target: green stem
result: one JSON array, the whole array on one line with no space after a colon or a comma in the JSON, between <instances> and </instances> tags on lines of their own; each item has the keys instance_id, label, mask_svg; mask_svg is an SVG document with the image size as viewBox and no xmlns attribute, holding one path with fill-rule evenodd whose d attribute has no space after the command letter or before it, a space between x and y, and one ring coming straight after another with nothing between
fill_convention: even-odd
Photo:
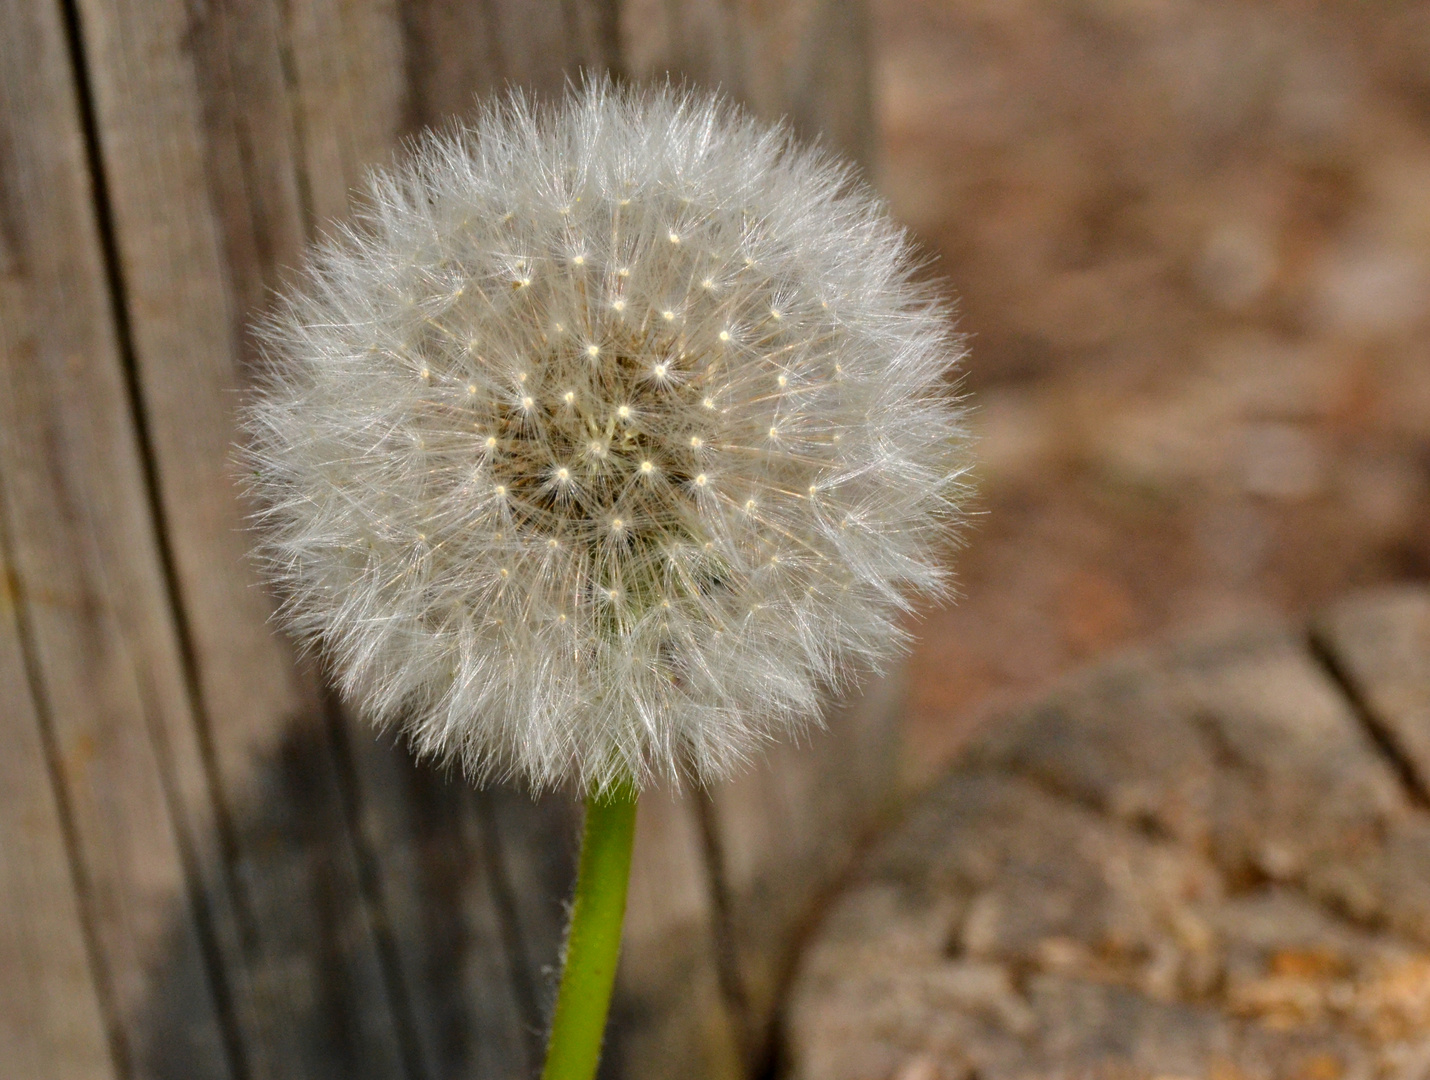
<instances>
[{"instance_id":1,"label":"green stem","mask_svg":"<svg viewBox=\"0 0 1430 1080\"><path fill-rule=\"evenodd\" d=\"M637 798L634 787L624 783L605 795L586 797L584 830L576 888L567 934L564 963L542 1080L593 1080L596 1074L617 965L630 869Z\"/></svg>"}]
</instances>

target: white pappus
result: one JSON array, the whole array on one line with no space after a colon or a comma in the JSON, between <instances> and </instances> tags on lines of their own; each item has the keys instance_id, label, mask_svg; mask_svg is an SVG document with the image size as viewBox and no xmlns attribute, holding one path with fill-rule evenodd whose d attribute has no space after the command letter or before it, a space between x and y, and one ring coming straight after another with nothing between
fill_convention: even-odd
<instances>
[{"instance_id":1,"label":"white pappus","mask_svg":"<svg viewBox=\"0 0 1430 1080\"><path fill-rule=\"evenodd\" d=\"M246 417L248 466L268 573L283 595L282 620L327 657L344 695L374 722L401 725L419 752L458 759L474 777L519 776L538 789L565 783L595 792L623 779L709 782L731 774L768 739L796 733L818 715L822 696L894 654L907 640L898 620L916 598L947 593L946 559L967 493L968 433L948 375L963 353L943 302L915 280L911 242L845 167L717 98L671 88L635 91L594 80L547 109L512 94L466 123L420 138L398 165L371 175L359 218L317 246L259 330L266 362Z\"/></svg>"}]
</instances>

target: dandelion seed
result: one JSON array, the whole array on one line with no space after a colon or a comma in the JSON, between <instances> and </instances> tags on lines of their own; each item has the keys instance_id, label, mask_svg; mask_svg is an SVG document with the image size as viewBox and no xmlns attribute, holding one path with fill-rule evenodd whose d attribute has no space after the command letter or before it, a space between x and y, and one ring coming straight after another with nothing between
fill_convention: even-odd
<instances>
[{"instance_id":1,"label":"dandelion seed","mask_svg":"<svg viewBox=\"0 0 1430 1080\"><path fill-rule=\"evenodd\" d=\"M675 90L625 91L597 81L547 110L513 94L465 126L419 139L409 159L373 179L363 222L320 245L261 332L270 361L246 421L269 572L282 590L285 623L328 655L343 693L371 720L402 723L420 752L460 759L475 778L519 775L536 788L725 778L771 738L796 733L816 717L824 691L888 656L906 640L900 618L917 597L947 592L942 555L959 522L968 465L963 413L946 388L961 349L938 299L912 276L917 262L907 238L837 164L718 100ZM763 311L779 335L778 371L753 340L735 349L736 334ZM441 307L448 333L412 317ZM671 296L671 282L699 283L692 297ZM552 176L571 177L570 188L553 193Z\"/></svg>"}]
</instances>

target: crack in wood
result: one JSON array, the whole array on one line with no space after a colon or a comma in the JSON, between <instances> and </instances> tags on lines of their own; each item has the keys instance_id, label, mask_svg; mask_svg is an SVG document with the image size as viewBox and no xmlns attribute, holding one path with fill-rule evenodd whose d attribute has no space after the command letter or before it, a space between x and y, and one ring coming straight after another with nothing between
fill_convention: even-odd
<instances>
[{"instance_id":1,"label":"crack in wood","mask_svg":"<svg viewBox=\"0 0 1430 1080\"><path fill-rule=\"evenodd\" d=\"M534 955L536 943L524 941L517 909L517 895L513 886L490 792L468 792L467 804L475 818L479 859L488 887L489 894L498 914L498 924L511 978L513 995L522 1018L529 1062L541 1061L546 1032L540 1002L538 973L541 967ZM552 966L560 961L559 954L549 958Z\"/></svg>"},{"instance_id":2,"label":"crack in wood","mask_svg":"<svg viewBox=\"0 0 1430 1080\"><path fill-rule=\"evenodd\" d=\"M59 827L74 894L77 899L78 919L92 976L91 980L104 1026L111 1060L117 1077L131 1076L129 1047L111 986L111 974L101 946L89 900L94 894L80 853L81 845L72 807L64 781L62 761L56 742L51 708L36 654L34 636L28 623L27 598L19 582L11 577L7 584L14 617L13 622L28 693L34 711L50 789L54 797ZM0 481L0 565L8 569L14 565L8 533L4 483Z\"/></svg>"},{"instance_id":3,"label":"crack in wood","mask_svg":"<svg viewBox=\"0 0 1430 1080\"><path fill-rule=\"evenodd\" d=\"M159 491L158 466L140 385L136 347L129 312L129 293L124 273L85 44L82 15L78 0L60 0L86 165L115 341L125 386L129 418L135 438L156 551L175 632L184 689L204 753L209 785L218 791L218 777L213 769L208 721L199 687L198 668L192 633L185 614L182 589L169 540L165 509ZM199 944L230 1073L235 1080L246 1080L249 1072L232 998L225 976L219 939L198 867L198 854L193 848L167 759L159 770L187 884ZM167 753L167 739L153 726L151 715L151 740L159 753ZM223 832L222 800L218 800L220 828Z\"/></svg>"},{"instance_id":4,"label":"crack in wood","mask_svg":"<svg viewBox=\"0 0 1430 1080\"><path fill-rule=\"evenodd\" d=\"M363 811L361 790L347 732L347 718L335 694L329 689L324 690L324 708L332 754L337 768L338 791L354 853L362 904L377 950L382 983L392 1015L404 1073L409 1080L438 1080L423 1069L412 1002L402 977L397 945L383 899L376 853L366 841L361 825Z\"/></svg>"},{"instance_id":5,"label":"crack in wood","mask_svg":"<svg viewBox=\"0 0 1430 1080\"><path fill-rule=\"evenodd\" d=\"M738 939L734 916L734 904L725 869L726 861L717 808L709 790L702 787L694 796L695 816L699 829L711 903L716 973L718 983L732 1021L738 1052L749 1074L757 1048L753 1044L753 1019L740 963Z\"/></svg>"}]
</instances>

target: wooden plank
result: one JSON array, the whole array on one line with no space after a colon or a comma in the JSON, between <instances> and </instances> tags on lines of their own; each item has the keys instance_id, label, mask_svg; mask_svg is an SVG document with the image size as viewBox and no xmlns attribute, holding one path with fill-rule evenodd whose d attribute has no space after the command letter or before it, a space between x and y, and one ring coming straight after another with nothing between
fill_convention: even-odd
<instances>
[{"instance_id":1,"label":"wooden plank","mask_svg":"<svg viewBox=\"0 0 1430 1080\"><path fill-rule=\"evenodd\" d=\"M477 98L513 85L548 97L560 92L568 79L576 79L582 70L598 73L618 66L616 6L611 0L563 0L539 4L526 0L410 0L401 6L409 47L409 121L412 127L439 124L448 118L469 113Z\"/></svg>"},{"instance_id":2,"label":"wooden plank","mask_svg":"<svg viewBox=\"0 0 1430 1080\"><path fill-rule=\"evenodd\" d=\"M604 6L599 0L559 0L553 3L533 3L528 0L485 0L499 63L494 72L503 85L511 84L547 97L561 92L568 78L575 78L583 67L600 72L607 59L599 41L590 31L602 18L594 13Z\"/></svg>"},{"instance_id":3,"label":"wooden plank","mask_svg":"<svg viewBox=\"0 0 1430 1080\"><path fill-rule=\"evenodd\" d=\"M409 56L409 79L406 116L408 129L414 133L425 126L440 124L449 117L462 115L472 108L477 97L500 89L501 55L497 39L495 17L490 3L465 0L409 0L402 5L402 20ZM452 42L462 42L462 48L450 48Z\"/></svg>"},{"instance_id":4,"label":"wooden plank","mask_svg":"<svg viewBox=\"0 0 1430 1080\"><path fill-rule=\"evenodd\" d=\"M18 613L73 836L81 910L93 938L92 959L117 1067L125 1076L229 1077L230 1064L205 955L207 934L191 901L185 865L196 857L179 825L169 761L184 750L165 736L189 725L189 707L163 577L108 287L79 97L59 4L0 4L0 34L26 63L5 65L0 76L0 200L7 255L0 295L0 473ZM153 1022L176 1001L184 1002L184 1024L166 1029Z\"/></svg>"},{"instance_id":5,"label":"wooden plank","mask_svg":"<svg viewBox=\"0 0 1430 1080\"><path fill-rule=\"evenodd\" d=\"M686 78L700 85L719 87L768 119L788 118L797 131L858 162L869 162L873 145L870 46L866 4L861 0L791 0L762 4L730 4L712 0L622 0L619 29L625 70L638 79Z\"/></svg>"},{"instance_id":6,"label":"wooden plank","mask_svg":"<svg viewBox=\"0 0 1430 1080\"><path fill-rule=\"evenodd\" d=\"M815 731L798 743L775 746L750 772L711 792L708 803L718 835L712 838L712 873L719 874L717 900L726 906L726 919L720 927L725 962L737 965L723 973L732 1008L740 1011L745 1053L751 1071L758 1074L770 1062L772 1028L797 945L823 894L847 867L861 840L891 808L895 777L897 714L902 701L902 680L892 676L872 679L860 693L834 710L826 731Z\"/></svg>"},{"instance_id":7,"label":"wooden plank","mask_svg":"<svg viewBox=\"0 0 1430 1080\"><path fill-rule=\"evenodd\" d=\"M749 1071L761 1073L771 1065L773 1021L797 940L820 894L844 869L859 840L890 806L900 680L875 680L832 718L829 733L814 734L801 745L779 745L748 774L713 791L704 807L705 841L714 891L712 901L723 988ZM870 66L864 4L803 0L763 5L732 5L703 0L624 0L619 26L626 71L645 80L670 77L721 88L766 118L787 118L799 133L858 161L867 161L871 145Z\"/></svg>"},{"instance_id":8,"label":"wooden plank","mask_svg":"<svg viewBox=\"0 0 1430 1080\"><path fill-rule=\"evenodd\" d=\"M240 949L226 956L251 1075L266 1077L346 1076L388 1080L415 1074L407 1014L400 1009L379 943L381 927L362 869L363 855L354 841L345 788L331 745L331 730L309 717L288 724L279 747L248 764L248 782L228 805L229 837L234 849L232 872L240 904Z\"/></svg>"},{"instance_id":9,"label":"wooden plank","mask_svg":"<svg viewBox=\"0 0 1430 1080\"><path fill-rule=\"evenodd\" d=\"M455 9L436 0L398 10L392 2L237 0L193 13L175 0L79 0L138 373L199 716L166 720L174 784L196 850L214 835L220 854L203 862L202 876L238 1025L256 1075L298 1075L335 1059L380 1077L416 1068L440 1041L415 1018L422 966L438 946L426 937L402 937L385 904L405 903L390 886L406 855L391 845L364 850L345 829L344 783L364 806L363 791L387 790L368 755L354 754L349 779L333 758L315 687L268 625L271 603L247 576L240 513L226 470L235 389L243 384L244 324L282 266L295 264L302 239L345 210L349 191L366 165L386 157L395 135L459 96L464 82L491 86L503 77L551 90L579 63L611 58L613 5L572 1L560 7L499 2ZM538 823L503 826L500 800L454 816L477 837L483 813L491 817L501 875L518 901L500 931L528 970L560 922L527 891L556 880ZM799 48L780 55L780 89L819 85L812 56L832 55L826 35L806 32L813 8L785 5L783 22L742 22L741 34L798 32ZM630 999L661 1009L705 999L657 992L686 953L663 943L644 961L637 943L625 973ZM678 940L700 941L697 986L714 987L709 898L686 915ZM702 865L698 829L669 832L668 859ZM324 987L318 1011L284 1007L316 982ZM774 781L773 810L798 786L823 783L807 771L799 782ZM347 897L341 926L322 913L329 896ZM310 1027L339 1031L338 1043L315 1048ZM726 15L709 6L710 31ZM490 70L465 56L496 57ZM736 858L760 862L736 841ZM470 48L479 28L490 48ZM689 1014L683 1024L709 1024L703 1014ZM750 43L722 30L734 49ZM829 123L863 115L843 109ZM636 942L658 940L639 927ZM846 80L856 69L833 64Z\"/></svg>"},{"instance_id":10,"label":"wooden plank","mask_svg":"<svg viewBox=\"0 0 1430 1080\"><path fill-rule=\"evenodd\" d=\"M743 101L747 84L737 11L718 0L621 0L619 23L621 51L627 73L635 79L647 81L688 81L694 85L717 88Z\"/></svg>"},{"instance_id":11,"label":"wooden plank","mask_svg":"<svg viewBox=\"0 0 1430 1080\"><path fill-rule=\"evenodd\" d=\"M388 146L396 129L392 5L246 4L195 14L184 4L83 0L80 12L132 344L186 640L203 753L175 760L176 785L198 836L216 835L219 857L204 861L202 878L249 1071L258 1077L309 1076L334 1067L351 1076L402 1077L411 1066L365 894L317 684L269 624L272 600L255 585L229 462L249 305L261 297L275 265L293 264L313 216L341 212L366 157Z\"/></svg>"},{"instance_id":12,"label":"wooden plank","mask_svg":"<svg viewBox=\"0 0 1430 1080\"><path fill-rule=\"evenodd\" d=\"M748 78L746 93L764 115L789 117L796 130L858 163L869 166L874 148L871 52L872 33L866 3L858 0L788 0L774 5L741 5L738 9L745 20L744 37Z\"/></svg>"},{"instance_id":13,"label":"wooden plank","mask_svg":"<svg viewBox=\"0 0 1430 1080\"><path fill-rule=\"evenodd\" d=\"M473 793L464 781L415 762L401 748L368 732L354 732L349 741L362 835L374 858L374 867L408 1009L413 1017L423 1077L465 1077L486 1080L532 1075L539 1063L532 1046L540 1021L519 990L522 960L510 930L513 921L502 903L499 854L494 847L490 821L473 809ZM546 897L522 894L520 904L541 904Z\"/></svg>"},{"instance_id":14,"label":"wooden plank","mask_svg":"<svg viewBox=\"0 0 1430 1080\"><path fill-rule=\"evenodd\" d=\"M211 718L220 768L226 771L276 742L279 718L317 712L317 696L311 681L297 675L286 645L267 626L272 603L245 572L249 544L228 463L234 432L235 391L241 384L239 345L243 334L243 313L237 311L232 286L237 277L261 276L258 268L231 265L210 187L207 150L231 134L206 132L201 83L192 45L212 24L192 24L182 4L87 0L81 6L86 58L90 73L139 380L174 565L191 637L199 686ZM303 232L290 224L280 235L295 242ZM282 218L295 212L294 206L274 206L271 211ZM294 259L297 251L274 254L275 259Z\"/></svg>"},{"instance_id":15,"label":"wooden plank","mask_svg":"<svg viewBox=\"0 0 1430 1080\"><path fill-rule=\"evenodd\" d=\"M370 167L388 162L402 127L406 109L406 57L397 0L304 0L279 6L288 15L281 51L291 59L290 84L291 104L302 153L297 166L308 194L309 234L348 213L350 197ZM259 103L243 103L246 111Z\"/></svg>"},{"instance_id":16,"label":"wooden plank","mask_svg":"<svg viewBox=\"0 0 1430 1080\"><path fill-rule=\"evenodd\" d=\"M0 757L0 905L8 915L0 924L0 1034L0 1060L17 1075L40 1080L111 1080L117 1078L87 950L75 887L38 716L27 685L5 544L0 546L0 569L5 574L0 589L0 688L0 738L6 749Z\"/></svg>"},{"instance_id":17,"label":"wooden plank","mask_svg":"<svg viewBox=\"0 0 1430 1080\"><path fill-rule=\"evenodd\" d=\"M508 785L486 789L476 797L500 875L495 885L504 891L504 903L515 953L515 968L533 1060L540 1060L545 1033L554 1007L565 929L567 906L573 891L579 847L581 807L567 792L548 793L537 799Z\"/></svg>"},{"instance_id":18,"label":"wooden plank","mask_svg":"<svg viewBox=\"0 0 1430 1080\"><path fill-rule=\"evenodd\" d=\"M720 990L707 864L703 858L699 828L689 793L681 796L657 790L644 795L638 810L636 838L622 954L602 1068L603 1075L659 1080L678 1080L694 1076L715 1080L730 1080L746 1075L736 1023Z\"/></svg>"}]
</instances>

